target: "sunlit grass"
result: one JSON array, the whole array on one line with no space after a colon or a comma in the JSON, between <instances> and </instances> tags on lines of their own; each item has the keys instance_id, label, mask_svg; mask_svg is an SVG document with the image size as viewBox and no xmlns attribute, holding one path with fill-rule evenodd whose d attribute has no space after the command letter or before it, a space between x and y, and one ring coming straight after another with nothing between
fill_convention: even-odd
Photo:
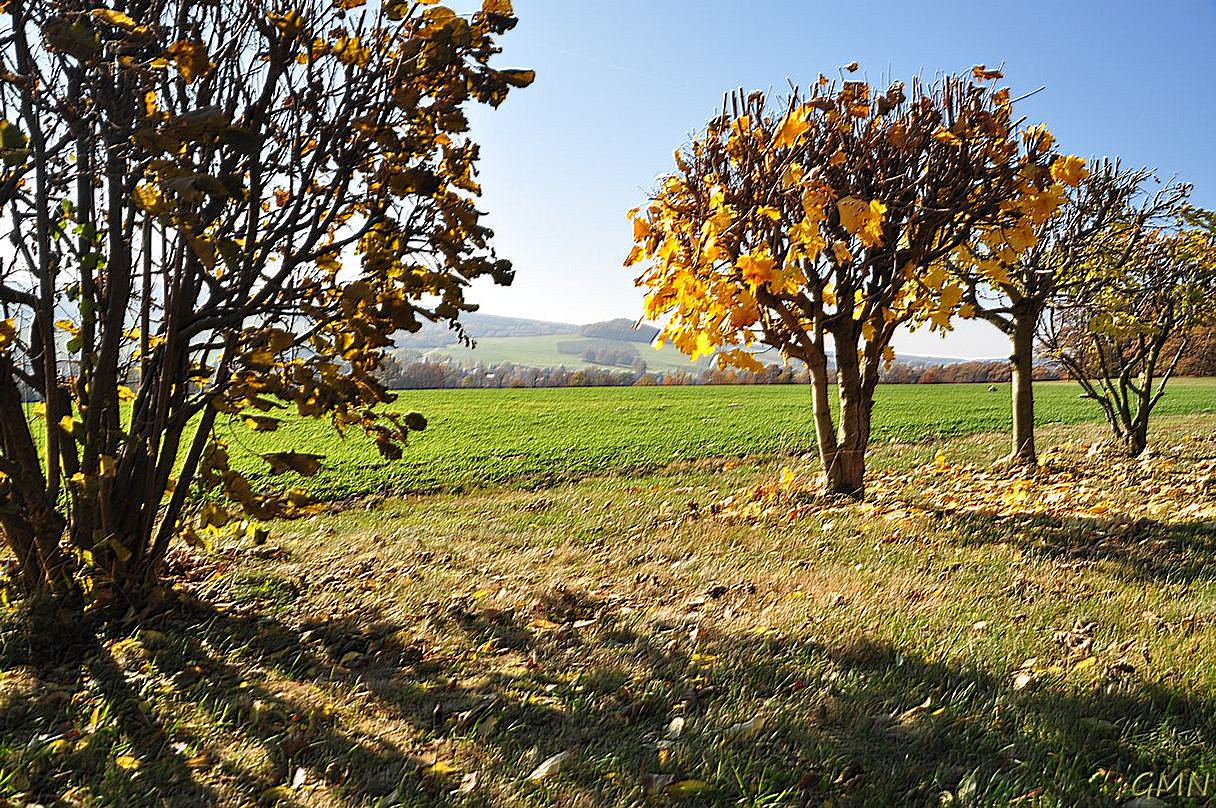
<instances>
[{"instance_id":1,"label":"sunlit grass","mask_svg":"<svg viewBox=\"0 0 1216 808\"><path fill-rule=\"evenodd\" d=\"M674 800L716 805L1008 803L1019 798L1041 805L1112 804L1131 799L1130 781L1143 772L1216 772L1216 589L1208 528L1142 520L1138 491L1111 490L1114 508L1104 520L1054 526L1030 518L986 521L920 512L888 519L894 496L917 498L934 480L912 476L906 492L883 490L884 506L840 504L797 521L748 523L710 517L711 505L755 483L772 480L788 459L684 462L649 474L606 474L529 491L514 485L397 499L274 527L268 544L234 542L182 567L187 604L137 631L127 628L86 655L87 664L34 665L36 647L62 648L66 641L3 633L5 723L0 742L0 796L31 788L40 799L76 788L109 804L139 804L153 794L179 805L283 801L303 805L621 805ZM915 469L938 453L984 468L1006 451L1004 434L985 433L932 444L885 444L875 455L874 472ZM1171 446L1192 435L1179 462L1209 463L1213 416L1162 419L1158 427ZM1080 556L1044 537L1049 527L1082 544L1101 534L1121 550ZM1101 425L1045 429L1044 446L1102 437ZM543 760L565 750L569 761L557 775L536 785L526 778ZM1175 570L1136 562L1143 552L1179 560ZM699 795L679 798L666 792L678 782Z\"/></svg>"},{"instance_id":2,"label":"sunlit grass","mask_svg":"<svg viewBox=\"0 0 1216 808\"><path fill-rule=\"evenodd\" d=\"M784 386L425 391L402 392L394 409L420 411L431 421L427 431L415 435L402 461L383 461L368 441L354 434L340 439L326 424L290 418L275 434L250 433L238 420L220 430L230 442L233 463L252 474L265 469L258 455L276 450L326 453L326 470L310 480L277 477L278 484L303 486L324 499L342 499L368 494L459 489L509 481L543 485L591 474L653 470L672 462L752 455L800 454L814 450L809 388ZM892 385L879 387L874 430L874 442L922 442L1009 429L1011 420L1007 386L971 385ZM1046 383L1036 386L1038 421L1045 425L1101 421L1098 405L1080 398L1078 388L1069 383ZM1162 416L1216 411L1216 381L1187 379L1174 382L1158 409Z\"/></svg>"}]
</instances>

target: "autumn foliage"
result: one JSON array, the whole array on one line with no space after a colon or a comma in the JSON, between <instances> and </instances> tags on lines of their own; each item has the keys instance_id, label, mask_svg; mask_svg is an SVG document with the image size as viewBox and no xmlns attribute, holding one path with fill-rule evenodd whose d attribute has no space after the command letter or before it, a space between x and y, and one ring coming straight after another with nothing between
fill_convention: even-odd
<instances>
[{"instance_id":1,"label":"autumn foliage","mask_svg":"<svg viewBox=\"0 0 1216 808\"><path fill-rule=\"evenodd\" d=\"M291 6L239 0L131 0L113 9L82 0L7 2L0 20L3 236L18 246L0 266L0 530L28 587L70 593L83 588L99 604L119 596L136 601L151 592L172 536L185 525L188 538L223 527L231 516L219 502L195 497L217 491L255 517L306 514L313 505L300 489L266 492L228 466L241 430L275 430L282 411L329 420L340 430L366 431L386 457L397 457L410 431L426 425L421 416L382 415L374 408L392 398L375 375L394 332L417 330L424 321L458 321L469 282L481 276L509 284L511 266L493 255L476 203L478 146L468 136L467 107L477 102L498 106L512 88L530 84L531 72L491 67L499 36L516 25L509 0L490 0L466 17L434 3L304 0ZM270 475L310 475L320 467L324 448L298 447L263 458ZM42 402L31 411L17 397L18 381L35 390Z\"/></svg>"},{"instance_id":2,"label":"autumn foliage","mask_svg":"<svg viewBox=\"0 0 1216 808\"><path fill-rule=\"evenodd\" d=\"M1046 313L1086 280L1083 268L1118 250L1127 233L1146 226L1180 206L1190 189L1179 182L1161 185L1150 169L1129 169L1116 160L1101 160L1088 167L1077 158L1065 158L1052 163L1053 176L1059 177L1063 201L1033 219L1017 245L1007 245L984 234L952 256L951 267L967 288L966 299L978 315L1009 338L1013 418L1011 459L1029 464L1037 461L1033 383L1040 331Z\"/></svg>"},{"instance_id":3,"label":"autumn foliage","mask_svg":"<svg viewBox=\"0 0 1216 808\"><path fill-rule=\"evenodd\" d=\"M1082 159L1057 155L1052 136L1043 126L1022 127L1007 88L996 88L997 72L977 70L971 75L893 83L884 90L859 80L823 78L774 107L763 93L732 94L704 132L676 154L676 169L664 179L648 205L631 213L636 245L626 263L641 267L637 283L647 290L646 316L664 324L663 337L694 357L716 353L720 362L755 369L750 346L768 345L806 363L811 373L819 450L830 492L861 496L875 389L884 365L895 360L890 341L903 325L949 330L953 318L974 316L964 284L948 271L949 261L976 241L1005 258L1025 250L1087 172ZM833 353L839 376L840 423L829 406L828 369Z\"/></svg>"},{"instance_id":4,"label":"autumn foliage","mask_svg":"<svg viewBox=\"0 0 1216 808\"><path fill-rule=\"evenodd\" d=\"M1069 268L1071 281L1056 302L1042 329L1043 341L1050 354L1081 387L1085 395L1100 406L1113 433L1131 456L1140 455L1148 446L1149 418L1192 346L1191 339L1201 329L1216 324L1216 232L1187 222L1181 210L1174 208L1170 217L1156 217L1107 234L1108 245L1090 260Z\"/></svg>"}]
</instances>

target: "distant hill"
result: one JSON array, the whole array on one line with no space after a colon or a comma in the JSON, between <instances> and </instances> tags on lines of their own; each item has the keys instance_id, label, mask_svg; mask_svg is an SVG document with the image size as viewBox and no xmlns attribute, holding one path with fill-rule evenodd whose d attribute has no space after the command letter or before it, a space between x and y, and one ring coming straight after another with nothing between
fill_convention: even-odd
<instances>
[{"instance_id":1,"label":"distant hill","mask_svg":"<svg viewBox=\"0 0 1216 808\"><path fill-rule=\"evenodd\" d=\"M658 349L633 341L584 338L575 333L569 334L510 337L494 337L478 339L475 349L455 344L431 349L425 352L425 356L432 359L444 358L464 363L480 363L486 366L507 363L536 368L552 368L563 367L572 370L588 367L626 367L639 358L651 372L692 371L709 367L708 358L694 364L670 344Z\"/></svg>"},{"instance_id":2,"label":"distant hill","mask_svg":"<svg viewBox=\"0 0 1216 808\"><path fill-rule=\"evenodd\" d=\"M500 316L475 312L462 315L460 319L466 330L474 339L489 338L524 337L577 334L581 326L573 324ZM445 325L427 323L416 333L399 332L394 339L397 348L426 349L458 344L456 332Z\"/></svg>"},{"instance_id":3,"label":"distant hill","mask_svg":"<svg viewBox=\"0 0 1216 808\"><path fill-rule=\"evenodd\" d=\"M651 346L660 331L647 323L636 327L634 319L620 318L582 325L473 313L462 316L461 320L477 344L473 349L459 344L455 332L442 325L428 325L415 334L398 334L396 344L402 359L425 357L488 365L507 363L537 368L631 367L640 360L651 372L694 371L708 368L711 360L704 358L694 363L669 344L658 350ZM969 361L957 358L898 354L900 363L917 367L944 366ZM756 355L763 364L784 364L777 350L769 349Z\"/></svg>"},{"instance_id":4,"label":"distant hill","mask_svg":"<svg viewBox=\"0 0 1216 808\"><path fill-rule=\"evenodd\" d=\"M659 333L659 328L644 324L638 325L634 321L624 318L610 320L584 325L579 330L580 335L592 338L649 344L653 342Z\"/></svg>"}]
</instances>

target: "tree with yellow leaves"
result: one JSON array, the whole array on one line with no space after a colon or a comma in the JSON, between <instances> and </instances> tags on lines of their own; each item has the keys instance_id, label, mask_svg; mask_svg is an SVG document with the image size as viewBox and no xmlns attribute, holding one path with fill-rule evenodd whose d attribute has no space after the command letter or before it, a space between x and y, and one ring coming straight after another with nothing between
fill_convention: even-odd
<instances>
[{"instance_id":1,"label":"tree with yellow leaves","mask_svg":"<svg viewBox=\"0 0 1216 808\"><path fill-rule=\"evenodd\" d=\"M859 80L834 81L825 77L774 109L763 93L732 93L704 132L676 154L676 170L664 178L649 204L631 214L636 245L626 264L642 267L637 283L647 290L646 316L664 324L663 337L694 357L715 355L720 363L754 367L751 346L768 345L809 366L818 446L829 493L862 497L875 390L883 364L893 361L892 338L903 325L947 329L956 315L968 316L962 285L948 272L948 257L983 233L1017 228L1036 195L1052 187L1054 151L1038 136L1023 138L1008 90L992 87L992 73L895 82L882 92ZM839 384L839 426L835 422L829 394L829 362L833 349Z\"/></svg>"},{"instance_id":2,"label":"tree with yellow leaves","mask_svg":"<svg viewBox=\"0 0 1216 808\"><path fill-rule=\"evenodd\" d=\"M3 3L0 18L0 228L17 249L0 267L0 535L16 557L19 576L30 590L87 596L94 602L144 603L155 591L165 550L181 528L189 538L230 518L214 501L192 496L218 490L256 517L307 513L312 506L301 488L263 492L230 467L216 428L275 430L282 409L368 433L386 457L398 457L408 433L425 425L424 419L383 414L373 408L392 399L375 375L394 332L418 330L425 321L458 322L471 279L512 280L510 265L494 256L476 204L478 146L469 138L466 108L475 101L498 106L512 88L530 84L531 72L494 68L498 37L517 24L509 0L491 0L465 17L435 3L302 0L289 4L223 0L127 0L110 8L87 0L26 0ZM264 456L268 475L315 475L322 459L311 447ZM36 391L42 403L29 410L18 397L19 382Z\"/></svg>"},{"instance_id":3,"label":"tree with yellow leaves","mask_svg":"<svg viewBox=\"0 0 1216 808\"><path fill-rule=\"evenodd\" d=\"M1080 157L1065 156L1050 162L1052 183L1040 189L1027 185L1025 201L1019 204L1025 214L1014 228L985 231L953 254L950 265L967 290L965 301L978 315L1008 336L1012 347L1010 358L1013 422L1011 461L1035 464L1036 458L1033 377L1037 336L1044 314L1055 299L1070 292L1068 286L1081 276L1075 270L1093 260L1111 241L1176 207L1186 196L1188 187L1172 183L1152 193L1148 189L1154 177L1148 169L1125 169L1117 161L1103 160L1091 168ZM1039 149L1050 149L1050 135L1027 130Z\"/></svg>"}]
</instances>

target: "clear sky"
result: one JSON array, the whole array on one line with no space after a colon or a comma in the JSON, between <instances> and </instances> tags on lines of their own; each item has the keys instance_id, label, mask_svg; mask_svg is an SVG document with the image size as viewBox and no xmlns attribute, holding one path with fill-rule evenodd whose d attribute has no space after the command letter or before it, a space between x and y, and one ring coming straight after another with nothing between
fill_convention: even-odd
<instances>
[{"instance_id":1,"label":"clear sky","mask_svg":"<svg viewBox=\"0 0 1216 808\"><path fill-rule=\"evenodd\" d=\"M531 88L516 91L501 109L474 115L474 135L483 145L482 180L498 251L516 264L517 280L511 289L478 288L475 297L487 313L580 323L641 313L641 294L621 265L631 243L625 212L643 202L656 177L672 166L672 153L719 108L724 90L736 87L782 90L788 79L804 84L856 59L871 82L1001 63L1015 95L1045 87L1019 108L1033 120L1046 120L1066 151L1083 155L1115 155L1194 182L1196 203L1216 208L1216 0L1026 0L1010 2L751 0L513 0L521 25L506 36L500 66L535 68L538 78ZM1009 352L1002 336L988 326L972 322L946 338L921 333L898 338L896 348L909 353L961 356L1003 356Z\"/></svg>"}]
</instances>

